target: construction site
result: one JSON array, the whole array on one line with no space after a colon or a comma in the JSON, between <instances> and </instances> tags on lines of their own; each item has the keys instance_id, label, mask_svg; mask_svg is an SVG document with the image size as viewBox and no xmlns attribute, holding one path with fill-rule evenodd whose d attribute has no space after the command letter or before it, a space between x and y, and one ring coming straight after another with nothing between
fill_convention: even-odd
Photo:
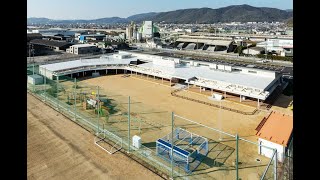
<instances>
[{"instance_id":1,"label":"construction site","mask_svg":"<svg viewBox=\"0 0 320 180\"><path fill-rule=\"evenodd\" d=\"M90 59L43 65L31 65L27 66L28 80L28 93L41 101L93 134L94 138L90 139L91 145L97 147L108 156L115 156L125 158L116 154L125 154L130 158L135 160L160 177L166 179L202 179L206 178L215 179L277 179L282 165L278 163L277 150L258 143L256 133L256 128L264 117L268 115L273 108L269 102L271 98L276 100L283 86L280 77L269 72L260 72L264 74L258 78L250 74L241 74L241 79L249 78L255 87L246 87L247 84L231 85L216 80L213 85L193 75L182 77L177 71L170 73L153 68L160 62L174 67L175 60L153 60L153 66L146 63L139 67L139 61L144 58L136 58L124 54L111 57L92 60ZM268 157L262 155L257 152L260 147L270 149L272 156ZM227 72L230 82L235 82L231 72ZM215 71L217 75L225 72Z\"/></svg>"}]
</instances>

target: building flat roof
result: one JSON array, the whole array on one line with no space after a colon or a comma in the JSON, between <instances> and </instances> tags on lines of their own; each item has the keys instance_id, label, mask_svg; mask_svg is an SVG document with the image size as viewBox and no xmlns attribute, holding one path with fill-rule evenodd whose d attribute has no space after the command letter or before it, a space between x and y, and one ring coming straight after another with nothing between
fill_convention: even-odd
<instances>
[{"instance_id":1,"label":"building flat roof","mask_svg":"<svg viewBox=\"0 0 320 180\"><path fill-rule=\"evenodd\" d=\"M273 111L268 115L269 116L264 118L258 126L256 130L259 131L255 134L263 139L282 145L286 147L287 146L290 139L293 128L293 117L288 115Z\"/></svg>"},{"instance_id":2,"label":"building flat roof","mask_svg":"<svg viewBox=\"0 0 320 180\"><path fill-rule=\"evenodd\" d=\"M72 46L75 47L91 47L96 45L88 44L76 44Z\"/></svg>"},{"instance_id":3,"label":"building flat roof","mask_svg":"<svg viewBox=\"0 0 320 180\"><path fill-rule=\"evenodd\" d=\"M135 61L138 59L136 58L117 59L115 59L111 57L106 57L108 58L92 59L87 59L71 61L64 62L51 64L43 65L40 66L40 68L43 68L52 72L65 70L69 69L82 67L86 66L103 65L118 65L122 64L123 65L128 65L131 61Z\"/></svg>"},{"instance_id":4,"label":"building flat roof","mask_svg":"<svg viewBox=\"0 0 320 180\"><path fill-rule=\"evenodd\" d=\"M82 36L90 37L101 36L107 36L104 34L85 34L83 35L79 35Z\"/></svg>"},{"instance_id":5,"label":"building flat roof","mask_svg":"<svg viewBox=\"0 0 320 180\"><path fill-rule=\"evenodd\" d=\"M176 40L176 41L181 42L187 42L200 43L204 43L210 45L229 46L233 41L231 40L218 40L210 39L194 38L189 38L181 37Z\"/></svg>"},{"instance_id":6,"label":"building flat roof","mask_svg":"<svg viewBox=\"0 0 320 180\"><path fill-rule=\"evenodd\" d=\"M139 66L159 70L166 73L171 76L185 79L189 79L193 77L196 77L210 80L214 80L222 82L240 85L257 89L265 90L265 88L275 79L271 77L260 76L242 73L236 72L225 72L216 70L212 70L207 67L182 66L180 67L172 68L164 66L155 65L151 62L149 63L145 63L137 66Z\"/></svg>"},{"instance_id":7,"label":"building flat roof","mask_svg":"<svg viewBox=\"0 0 320 180\"><path fill-rule=\"evenodd\" d=\"M31 44L35 44L47 46L61 47L69 45L71 45L73 44L65 41L58 41L50 40L38 39L34 39L30 41Z\"/></svg>"}]
</instances>

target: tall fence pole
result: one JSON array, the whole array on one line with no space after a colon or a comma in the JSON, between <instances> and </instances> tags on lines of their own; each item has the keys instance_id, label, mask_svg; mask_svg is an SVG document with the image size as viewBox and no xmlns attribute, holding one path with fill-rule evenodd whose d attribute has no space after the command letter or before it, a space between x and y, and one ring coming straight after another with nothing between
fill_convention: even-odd
<instances>
[{"instance_id":1,"label":"tall fence pole","mask_svg":"<svg viewBox=\"0 0 320 180\"><path fill-rule=\"evenodd\" d=\"M238 170L238 166L239 156L238 158L239 148L238 143L239 137L237 133L236 135L236 180L240 179L239 178Z\"/></svg>"},{"instance_id":2,"label":"tall fence pole","mask_svg":"<svg viewBox=\"0 0 320 180\"><path fill-rule=\"evenodd\" d=\"M34 58L32 59L33 61L33 76L35 73L35 66L34 68L35 65ZM33 44L31 45L32 49L32 53L34 49L33 48ZM31 55L30 53L30 57L31 59Z\"/></svg>"},{"instance_id":3,"label":"tall fence pole","mask_svg":"<svg viewBox=\"0 0 320 180\"><path fill-rule=\"evenodd\" d=\"M44 101L46 101L46 68L44 68Z\"/></svg>"},{"instance_id":4,"label":"tall fence pole","mask_svg":"<svg viewBox=\"0 0 320 180\"><path fill-rule=\"evenodd\" d=\"M128 153L130 153L130 128L131 124L130 119L130 100L131 102L130 97L129 95L128 100Z\"/></svg>"},{"instance_id":5,"label":"tall fence pole","mask_svg":"<svg viewBox=\"0 0 320 180\"><path fill-rule=\"evenodd\" d=\"M59 76L57 76L56 85L56 90L57 90L56 94L57 98L56 96L57 104L57 108L59 111L59 98L58 100L59 94L58 95L59 91Z\"/></svg>"},{"instance_id":6,"label":"tall fence pole","mask_svg":"<svg viewBox=\"0 0 320 180\"><path fill-rule=\"evenodd\" d=\"M173 139L174 125L174 112L172 112L172 118L171 116L172 121L171 125L172 127L171 131L172 129L171 136L171 146L172 144L171 151L171 174L172 180L174 178L173 169L173 151L174 143Z\"/></svg>"},{"instance_id":7,"label":"tall fence pole","mask_svg":"<svg viewBox=\"0 0 320 180\"><path fill-rule=\"evenodd\" d=\"M223 131L222 130L222 127L221 122L222 124L221 119L221 100L219 100L219 121L218 119L219 123L219 127L220 131ZM222 133L220 132L219 135L219 139L221 142L222 138Z\"/></svg>"},{"instance_id":8,"label":"tall fence pole","mask_svg":"<svg viewBox=\"0 0 320 180\"><path fill-rule=\"evenodd\" d=\"M76 82L76 78L74 78L74 119L76 122L76 89L77 83Z\"/></svg>"},{"instance_id":9,"label":"tall fence pole","mask_svg":"<svg viewBox=\"0 0 320 180\"><path fill-rule=\"evenodd\" d=\"M97 122L97 126L98 132L96 133L99 133L99 126L100 122L99 124L100 114L100 106L99 91L99 86L97 86L97 103L98 101L97 107L98 105L97 110L97 115L98 113L97 118L98 116Z\"/></svg>"}]
</instances>

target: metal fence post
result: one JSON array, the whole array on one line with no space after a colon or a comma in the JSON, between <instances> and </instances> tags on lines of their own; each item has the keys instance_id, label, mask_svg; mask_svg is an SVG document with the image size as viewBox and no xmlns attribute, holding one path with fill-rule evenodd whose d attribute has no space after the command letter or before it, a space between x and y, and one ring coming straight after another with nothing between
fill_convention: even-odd
<instances>
[{"instance_id":1,"label":"metal fence post","mask_svg":"<svg viewBox=\"0 0 320 180\"><path fill-rule=\"evenodd\" d=\"M97 115L98 113L97 117L98 115L97 124L97 129L98 129L97 133L99 133L99 126L100 122L99 124L100 114L100 106L99 91L99 86L97 86L97 99L98 105L97 103L98 108L97 109Z\"/></svg>"},{"instance_id":2,"label":"metal fence post","mask_svg":"<svg viewBox=\"0 0 320 180\"><path fill-rule=\"evenodd\" d=\"M56 84L56 88L57 90L56 94L57 98L56 96L57 104L57 108L59 111L59 101L58 97L59 89L59 76L57 76Z\"/></svg>"},{"instance_id":3,"label":"metal fence post","mask_svg":"<svg viewBox=\"0 0 320 180\"><path fill-rule=\"evenodd\" d=\"M237 133L236 136L236 180L240 179L239 178L238 169L238 162L239 158L238 157L238 153L239 149L238 142L239 138Z\"/></svg>"},{"instance_id":4,"label":"metal fence post","mask_svg":"<svg viewBox=\"0 0 320 180\"><path fill-rule=\"evenodd\" d=\"M130 119L130 100L131 102L130 97L129 95L128 100L128 153L130 153L130 128L131 124Z\"/></svg>"},{"instance_id":5,"label":"metal fence post","mask_svg":"<svg viewBox=\"0 0 320 180\"><path fill-rule=\"evenodd\" d=\"M172 118L171 116L172 120L172 124L171 125L172 127L171 131L172 129L171 136L171 146L172 144L171 151L171 174L172 180L174 178L173 169L173 164L174 166L173 161L173 151L174 143L173 138L174 124L174 112L172 112Z\"/></svg>"},{"instance_id":6,"label":"metal fence post","mask_svg":"<svg viewBox=\"0 0 320 180\"><path fill-rule=\"evenodd\" d=\"M76 86L77 82L76 84L76 78L74 78L74 84L75 82L74 89L74 94L73 92L74 96L74 119L76 122L76 88L77 84Z\"/></svg>"},{"instance_id":7,"label":"metal fence post","mask_svg":"<svg viewBox=\"0 0 320 180\"><path fill-rule=\"evenodd\" d=\"M46 67L44 70L44 101L46 101Z\"/></svg>"},{"instance_id":8,"label":"metal fence post","mask_svg":"<svg viewBox=\"0 0 320 180\"><path fill-rule=\"evenodd\" d=\"M277 154L277 149L275 149L274 160L274 173L273 171L274 175L274 180L277 180L277 163L278 159Z\"/></svg>"}]
</instances>

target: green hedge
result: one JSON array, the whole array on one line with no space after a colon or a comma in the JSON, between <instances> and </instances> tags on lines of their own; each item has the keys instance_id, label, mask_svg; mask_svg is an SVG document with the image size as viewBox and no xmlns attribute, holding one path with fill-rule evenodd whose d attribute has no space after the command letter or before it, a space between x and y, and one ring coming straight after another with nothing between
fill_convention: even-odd
<instances>
[{"instance_id":1,"label":"green hedge","mask_svg":"<svg viewBox=\"0 0 320 180\"><path fill-rule=\"evenodd\" d=\"M291 57L276 56L272 55L267 55L267 59L273 60L277 60L288 61L293 62L293 58ZM260 54L256 56L259 58L266 58L266 55L264 54Z\"/></svg>"}]
</instances>

